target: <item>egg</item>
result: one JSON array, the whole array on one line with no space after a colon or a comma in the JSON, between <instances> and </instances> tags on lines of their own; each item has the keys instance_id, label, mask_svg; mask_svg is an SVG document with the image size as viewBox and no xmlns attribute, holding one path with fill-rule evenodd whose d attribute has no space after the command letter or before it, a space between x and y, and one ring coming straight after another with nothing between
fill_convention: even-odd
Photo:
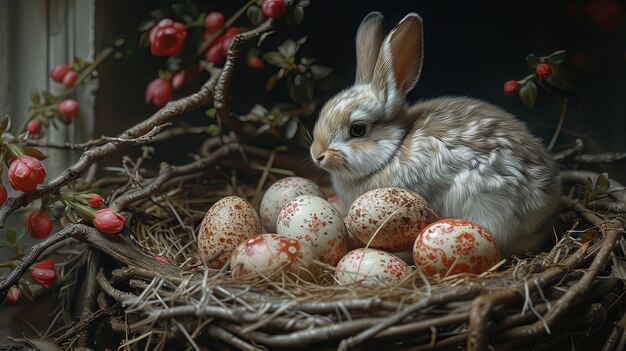
<instances>
[{"instance_id":1,"label":"egg","mask_svg":"<svg viewBox=\"0 0 626 351\"><path fill-rule=\"evenodd\" d=\"M231 253L237 245L249 238L261 234L261 225L257 214L252 206L243 198L236 196L228 196L217 201L209 210L206 214L200 226L197 241L198 247L202 260L211 268L220 269L228 262Z\"/></svg>"},{"instance_id":2,"label":"egg","mask_svg":"<svg viewBox=\"0 0 626 351\"><path fill-rule=\"evenodd\" d=\"M349 252L338 262L335 272L335 277L341 285L347 285L357 283L366 286L395 286L401 283L409 274L412 271L408 264L397 257L391 254L381 250L361 248Z\"/></svg>"},{"instance_id":3,"label":"egg","mask_svg":"<svg viewBox=\"0 0 626 351\"><path fill-rule=\"evenodd\" d=\"M391 252L395 252L411 250L416 239L421 230L435 220L435 216L424 199L419 195L406 189L394 187L388 187L371 190L361 195L353 202L345 219L346 226L351 235L366 245L371 241L369 247L380 249Z\"/></svg>"},{"instance_id":4,"label":"egg","mask_svg":"<svg viewBox=\"0 0 626 351\"><path fill-rule=\"evenodd\" d=\"M445 219L433 223L423 230L416 241L413 250L413 257L417 267L421 267L426 275L431 276L439 275L443 276L461 273L473 273L478 274L486 271L501 260L498 245L492 234L478 224L466 220L454 219Z\"/></svg>"},{"instance_id":5,"label":"egg","mask_svg":"<svg viewBox=\"0 0 626 351\"><path fill-rule=\"evenodd\" d=\"M317 275L318 268L313 265L314 255L311 247L295 239L274 234L263 234L246 240L238 245L232 253L231 261L231 266L233 277L238 278L249 275L262 275L270 279L280 279L283 274L292 274L297 276L306 280L313 280Z\"/></svg>"},{"instance_id":6,"label":"egg","mask_svg":"<svg viewBox=\"0 0 626 351\"><path fill-rule=\"evenodd\" d=\"M286 203L279 213L276 226L277 234L288 236L308 244L312 247L316 258L320 261L334 266L347 253L348 241L347 230L340 214L336 208L326 200L312 195L301 195Z\"/></svg>"},{"instance_id":7,"label":"egg","mask_svg":"<svg viewBox=\"0 0 626 351\"><path fill-rule=\"evenodd\" d=\"M312 195L325 198L319 186L310 180L305 178L297 177L286 177L274 183L267 189L262 198L259 211L261 222L267 232L272 233L276 233L276 221L281 208L289 201L300 195Z\"/></svg>"}]
</instances>

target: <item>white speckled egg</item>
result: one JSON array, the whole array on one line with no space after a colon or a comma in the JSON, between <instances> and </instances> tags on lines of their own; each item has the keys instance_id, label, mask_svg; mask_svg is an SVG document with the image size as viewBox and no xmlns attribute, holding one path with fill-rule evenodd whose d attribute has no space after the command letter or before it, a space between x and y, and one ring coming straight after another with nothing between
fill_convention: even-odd
<instances>
[{"instance_id":1,"label":"white speckled egg","mask_svg":"<svg viewBox=\"0 0 626 351\"><path fill-rule=\"evenodd\" d=\"M281 208L289 201L300 195L311 195L326 198L317 184L308 179L297 177L286 177L274 183L267 189L262 198L260 205L260 218L263 226L268 233L276 233L276 221Z\"/></svg>"},{"instance_id":2,"label":"white speckled egg","mask_svg":"<svg viewBox=\"0 0 626 351\"><path fill-rule=\"evenodd\" d=\"M282 277L282 273L295 275L306 280L312 280L317 276L318 268L313 265L314 255L311 247L295 239L274 234L263 234L246 240L236 247L232 254L231 261L232 274L236 278L248 275L262 275L270 279L278 279Z\"/></svg>"},{"instance_id":3,"label":"white speckled egg","mask_svg":"<svg viewBox=\"0 0 626 351\"><path fill-rule=\"evenodd\" d=\"M469 221L456 219L445 219L433 223L423 230L416 241L413 250L413 257L417 267L421 267L426 275L431 276L439 275L443 276L461 273L473 273L478 274L487 270L500 261L500 255L498 246L492 234L478 224Z\"/></svg>"},{"instance_id":4,"label":"white speckled egg","mask_svg":"<svg viewBox=\"0 0 626 351\"><path fill-rule=\"evenodd\" d=\"M243 198L236 196L229 196L221 199L212 206L205 216L200 226L197 241L199 252L202 259L210 268L221 269L230 258L231 253L238 244L251 237L261 234L261 228L259 219L253 207Z\"/></svg>"},{"instance_id":5,"label":"white speckled egg","mask_svg":"<svg viewBox=\"0 0 626 351\"><path fill-rule=\"evenodd\" d=\"M335 276L338 282L343 285L358 283L365 286L394 286L400 284L405 277L411 272L409 265L397 257L382 250L361 248L351 251L342 258L337 265Z\"/></svg>"},{"instance_id":6,"label":"white speckled egg","mask_svg":"<svg viewBox=\"0 0 626 351\"><path fill-rule=\"evenodd\" d=\"M308 195L301 195L286 203L279 213L276 227L278 235L285 235L311 245L317 260L334 266L347 251L348 239L346 228L339 211L326 200L316 196Z\"/></svg>"},{"instance_id":7,"label":"white speckled egg","mask_svg":"<svg viewBox=\"0 0 626 351\"><path fill-rule=\"evenodd\" d=\"M411 250L414 242L421 230L435 220L435 216L424 199L416 193L402 188L390 187L371 190L361 195L353 202L345 219L346 225L350 234L366 245L374 237L369 247L375 248L391 252L395 252Z\"/></svg>"}]
</instances>

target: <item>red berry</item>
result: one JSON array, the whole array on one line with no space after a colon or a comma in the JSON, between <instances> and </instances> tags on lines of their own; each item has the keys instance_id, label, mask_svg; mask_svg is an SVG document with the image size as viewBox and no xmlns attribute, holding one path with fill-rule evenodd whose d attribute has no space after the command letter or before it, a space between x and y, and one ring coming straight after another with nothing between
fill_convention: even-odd
<instances>
[{"instance_id":1,"label":"red berry","mask_svg":"<svg viewBox=\"0 0 626 351\"><path fill-rule=\"evenodd\" d=\"M4 206L8 198L8 193L6 189L3 185L0 184L0 207Z\"/></svg>"},{"instance_id":2,"label":"red berry","mask_svg":"<svg viewBox=\"0 0 626 351\"><path fill-rule=\"evenodd\" d=\"M76 116L80 111L80 107L76 100L70 99L65 99L59 103L59 105L58 109L61 114L67 117L71 117Z\"/></svg>"},{"instance_id":3,"label":"red berry","mask_svg":"<svg viewBox=\"0 0 626 351\"><path fill-rule=\"evenodd\" d=\"M169 261L165 258L161 256L155 256L155 259L160 262L165 263L169 263Z\"/></svg>"},{"instance_id":4,"label":"red berry","mask_svg":"<svg viewBox=\"0 0 626 351\"><path fill-rule=\"evenodd\" d=\"M101 232L105 234L111 235L119 233L124 227L125 221L124 217L108 208L107 208L96 211L95 216L92 222L97 229Z\"/></svg>"},{"instance_id":5,"label":"red berry","mask_svg":"<svg viewBox=\"0 0 626 351\"><path fill-rule=\"evenodd\" d=\"M12 304L15 304L19 299L21 295L21 291L20 290L17 286L13 285L14 286L11 286L8 292L6 297L8 302Z\"/></svg>"},{"instance_id":6,"label":"red berry","mask_svg":"<svg viewBox=\"0 0 626 351\"><path fill-rule=\"evenodd\" d=\"M237 27L231 27L227 29L224 35L226 37L231 38L238 34L242 33L242 32L241 28Z\"/></svg>"},{"instance_id":7,"label":"red berry","mask_svg":"<svg viewBox=\"0 0 626 351\"><path fill-rule=\"evenodd\" d=\"M65 75L63 79L63 83L64 87L68 89L74 86L76 80L78 76L77 72L73 71L70 71Z\"/></svg>"},{"instance_id":8,"label":"red berry","mask_svg":"<svg viewBox=\"0 0 626 351\"><path fill-rule=\"evenodd\" d=\"M13 189L25 192L34 190L38 184L40 184L44 182L46 176L46 172L40 160L28 155L23 155L10 161L8 176L10 182Z\"/></svg>"},{"instance_id":9,"label":"red berry","mask_svg":"<svg viewBox=\"0 0 626 351\"><path fill-rule=\"evenodd\" d=\"M552 71L551 66L545 63L541 63L536 66L536 73L539 77L544 78L546 78L552 75Z\"/></svg>"},{"instance_id":10,"label":"red berry","mask_svg":"<svg viewBox=\"0 0 626 351\"><path fill-rule=\"evenodd\" d=\"M152 81L147 87L145 93L145 104L151 103L155 106L159 108L165 106L168 102L172 100L173 89L170 81L163 79L159 78Z\"/></svg>"},{"instance_id":11,"label":"red berry","mask_svg":"<svg viewBox=\"0 0 626 351\"><path fill-rule=\"evenodd\" d=\"M232 38L232 37L224 35L218 41L217 45L218 45L221 47L222 53L225 57L227 55L228 49L230 45Z\"/></svg>"},{"instance_id":12,"label":"red berry","mask_svg":"<svg viewBox=\"0 0 626 351\"><path fill-rule=\"evenodd\" d=\"M178 22L174 22L170 19L165 18L152 28L150 34L151 53L156 56L176 56L180 54L184 48L187 34L187 30L183 24Z\"/></svg>"},{"instance_id":13,"label":"red berry","mask_svg":"<svg viewBox=\"0 0 626 351\"><path fill-rule=\"evenodd\" d=\"M505 96L513 96L517 94L521 87L519 83L517 81L513 80L508 80L510 81L505 82L503 90Z\"/></svg>"},{"instance_id":14,"label":"red berry","mask_svg":"<svg viewBox=\"0 0 626 351\"><path fill-rule=\"evenodd\" d=\"M55 81L59 83L62 83L64 78L66 74L72 70L70 65L65 64L61 64L53 68L50 72L50 77Z\"/></svg>"},{"instance_id":15,"label":"red berry","mask_svg":"<svg viewBox=\"0 0 626 351\"><path fill-rule=\"evenodd\" d=\"M223 14L219 12L211 12L206 16L205 21L205 25L206 29L212 32L216 32L217 31L224 25L225 19Z\"/></svg>"},{"instance_id":16,"label":"red berry","mask_svg":"<svg viewBox=\"0 0 626 351\"><path fill-rule=\"evenodd\" d=\"M285 15L287 11L287 7L284 0L264 0L262 7L262 12L265 16L273 18L279 18Z\"/></svg>"},{"instance_id":17,"label":"red berry","mask_svg":"<svg viewBox=\"0 0 626 351\"><path fill-rule=\"evenodd\" d=\"M174 90L178 90L179 89L184 85L185 79L185 73L186 72L182 71L173 76L171 82L172 87Z\"/></svg>"},{"instance_id":18,"label":"red berry","mask_svg":"<svg viewBox=\"0 0 626 351\"><path fill-rule=\"evenodd\" d=\"M95 208L99 207L104 203L104 199L99 195L94 193L90 193L85 195L86 199L88 205Z\"/></svg>"},{"instance_id":19,"label":"red berry","mask_svg":"<svg viewBox=\"0 0 626 351\"><path fill-rule=\"evenodd\" d=\"M218 43L212 46L206 51L205 56L205 60L213 63L216 64L222 61L225 56L220 42L218 42Z\"/></svg>"},{"instance_id":20,"label":"red berry","mask_svg":"<svg viewBox=\"0 0 626 351\"><path fill-rule=\"evenodd\" d=\"M247 62L248 66L249 66L256 69L263 69L265 66L264 62L260 57L256 56L249 56Z\"/></svg>"},{"instance_id":21,"label":"red berry","mask_svg":"<svg viewBox=\"0 0 626 351\"><path fill-rule=\"evenodd\" d=\"M35 119L31 120L27 123L27 129L30 134L36 136L40 134L41 130L41 123L39 120Z\"/></svg>"},{"instance_id":22,"label":"red berry","mask_svg":"<svg viewBox=\"0 0 626 351\"><path fill-rule=\"evenodd\" d=\"M53 269L43 268L35 268L30 272L31 278L34 282L45 288L50 288L52 284L56 279L56 273Z\"/></svg>"},{"instance_id":23,"label":"red berry","mask_svg":"<svg viewBox=\"0 0 626 351\"><path fill-rule=\"evenodd\" d=\"M53 259L47 259L47 260L37 263L33 266L36 268L45 269L53 269L55 265L55 263Z\"/></svg>"},{"instance_id":24,"label":"red berry","mask_svg":"<svg viewBox=\"0 0 626 351\"><path fill-rule=\"evenodd\" d=\"M48 236L52 229L52 221L47 211L34 211L26 218L25 223L26 229L30 236L36 239L42 239Z\"/></svg>"}]
</instances>

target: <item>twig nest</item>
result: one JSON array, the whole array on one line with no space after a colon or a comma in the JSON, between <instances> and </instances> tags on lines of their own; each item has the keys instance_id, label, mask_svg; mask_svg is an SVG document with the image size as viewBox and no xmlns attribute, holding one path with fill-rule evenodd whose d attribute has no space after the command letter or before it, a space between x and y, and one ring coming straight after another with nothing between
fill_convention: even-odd
<instances>
[{"instance_id":1,"label":"twig nest","mask_svg":"<svg viewBox=\"0 0 626 351\"><path fill-rule=\"evenodd\" d=\"M398 286L409 274L412 270L407 263L392 254L381 250L365 248L362 248L351 251L342 258L337 265L335 273L335 277L340 284L345 285L358 283L361 285L373 287L378 286Z\"/></svg>"},{"instance_id":2,"label":"twig nest","mask_svg":"<svg viewBox=\"0 0 626 351\"><path fill-rule=\"evenodd\" d=\"M262 198L260 205L260 219L265 230L270 233L276 233L276 221L281 208L289 201L300 195L312 195L325 198L323 193L317 184L308 179L299 177L286 177L274 183L267 189Z\"/></svg>"},{"instance_id":3,"label":"twig nest","mask_svg":"<svg viewBox=\"0 0 626 351\"><path fill-rule=\"evenodd\" d=\"M301 195L286 203L279 214L276 226L277 234L290 237L311 245L316 258L320 261L335 266L346 253L348 246L348 239L347 230L339 212L330 202L317 196L309 195Z\"/></svg>"},{"instance_id":4,"label":"twig nest","mask_svg":"<svg viewBox=\"0 0 626 351\"><path fill-rule=\"evenodd\" d=\"M424 199L418 194L403 188L389 187L371 190L361 195L353 202L345 219L346 225L350 234L363 243L371 247L391 252L395 252L411 250L416 239L422 229L435 220L435 216Z\"/></svg>"},{"instance_id":5,"label":"twig nest","mask_svg":"<svg viewBox=\"0 0 626 351\"><path fill-rule=\"evenodd\" d=\"M466 220L452 219L445 219L433 223L423 230L416 241L413 250L413 257L418 268L423 269L424 273L429 276L438 275L443 276L461 273L473 273L478 274L486 271L501 260L498 246L492 234L478 224Z\"/></svg>"},{"instance_id":6,"label":"twig nest","mask_svg":"<svg viewBox=\"0 0 626 351\"><path fill-rule=\"evenodd\" d=\"M273 234L263 234L249 239L243 242L236 247L232 254L231 261L231 266L233 277L238 278L252 275L256 277L263 276L271 280L280 279L283 274L293 275L299 278L310 281L315 279L317 275L317 267L313 265L314 257L312 248L308 245L297 240L284 236Z\"/></svg>"},{"instance_id":7,"label":"twig nest","mask_svg":"<svg viewBox=\"0 0 626 351\"><path fill-rule=\"evenodd\" d=\"M261 234L261 227L258 215L250 203L243 198L236 196L228 196L217 201L209 210L201 223L197 239L198 248L202 259L210 268L221 269L228 261L232 252L237 245L249 238Z\"/></svg>"}]
</instances>

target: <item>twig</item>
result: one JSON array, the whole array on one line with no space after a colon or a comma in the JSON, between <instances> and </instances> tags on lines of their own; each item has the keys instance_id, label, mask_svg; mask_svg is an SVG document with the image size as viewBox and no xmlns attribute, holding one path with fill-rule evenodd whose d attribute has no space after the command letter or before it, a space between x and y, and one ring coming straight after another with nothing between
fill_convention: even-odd
<instances>
[{"instance_id":1,"label":"twig","mask_svg":"<svg viewBox=\"0 0 626 351\"><path fill-rule=\"evenodd\" d=\"M560 115L559 120L554 133L547 147L548 151L552 150L560 133L562 127L564 123L565 116L567 111L568 102L568 98L564 97L562 105L562 107Z\"/></svg>"},{"instance_id":2,"label":"twig","mask_svg":"<svg viewBox=\"0 0 626 351\"><path fill-rule=\"evenodd\" d=\"M597 179L600 174L595 172L590 171L578 170L567 170L561 172L561 177L564 182L573 182L583 184L585 184L588 178L591 178L592 180ZM611 186L608 190L609 195L616 200L621 202L626 203L626 191L623 185L613 179L609 178ZM610 191L613 189L618 189L614 191Z\"/></svg>"},{"instance_id":3,"label":"twig","mask_svg":"<svg viewBox=\"0 0 626 351\"><path fill-rule=\"evenodd\" d=\"M578 138L575 141L575 145L572 147L561 151L552 155L553 160L558 161L556 162L561 161L565 159L574 155L578 155L584 149L584 145L582 140Z\"/></svg>"},{"instance_id":4,"label":"twig","mask_svg":"<svg viewBox=\"0 0 626 351\"><path fill-rule=\"evenodd\" d=\"M600 153L598 154L582 154L575 157L574 156L574 160L581 163L609 163L624 159L626 159L626 153Z\"/></svg>"},{"instance_id":5,"label":"twig","mask_svg":"<svg viewBox=\"0 0 626 351\"><path fill-rule=\"evenodd\" d=\"M85 276L85 289L83 297L83 309L82 316L83 320L90 318L90 316L94 315L94 311L97 307L97 303L96 301L98 293L97 289L96 276L100 263L100 253L93 248L89 248L88 251L87 262ZM87 332L81 335L79 339L79 345L83 347L87 347L93 344L93 333L87 329ZM57 340L57 344L62 342Z\"/></svg>"},{"instance_id":6,"label":"twig","mask_svg":"<svg viewBox=\"0 0 626 351\"><path fill-rule=\"evenodd\" d=\"M47 183L39 186L33 191L8 199L5 205L0 210L0 227L4 227L7 217L17 209L47 194L57 191L66 184L78 178L93 164L98 161L113 155L128 146L123 140L137 140L151 133L154 129L166 124L176 117L205 105L211 101L213 88L217 78L215 73L202 87L198 92L186 97L169 103L149 118L123 132L116 141L110 141L85 151L76 162Z\"/></svg>"},{"instance_id":7,"label":"twig","mask_svg":"<svg viewBox=\"0 0 626 351\"><path fill-rule=\"evenodd\" d=\"M227 331L219 326L215 324L210 324L207 330L208 334L213 337L220 340L229 345L230 345L239 350L246 351L254 351L263 350L252 345L246 342Z\"/></svg>"},{"instance_id":8,"label":"twig","mask_svg":"<svg viewBox=\"0 0 626 351\"><path fill-rule=\"evenodd\" d=\"M82 319L77 323L69 329L62 335L54 339L54 342L58 344L62 344L78 334L89 329L103 318L107 317L111 315L116 312L109 309L100 309L88 315L84 315Z\"/></svg>"}]
</instances>

